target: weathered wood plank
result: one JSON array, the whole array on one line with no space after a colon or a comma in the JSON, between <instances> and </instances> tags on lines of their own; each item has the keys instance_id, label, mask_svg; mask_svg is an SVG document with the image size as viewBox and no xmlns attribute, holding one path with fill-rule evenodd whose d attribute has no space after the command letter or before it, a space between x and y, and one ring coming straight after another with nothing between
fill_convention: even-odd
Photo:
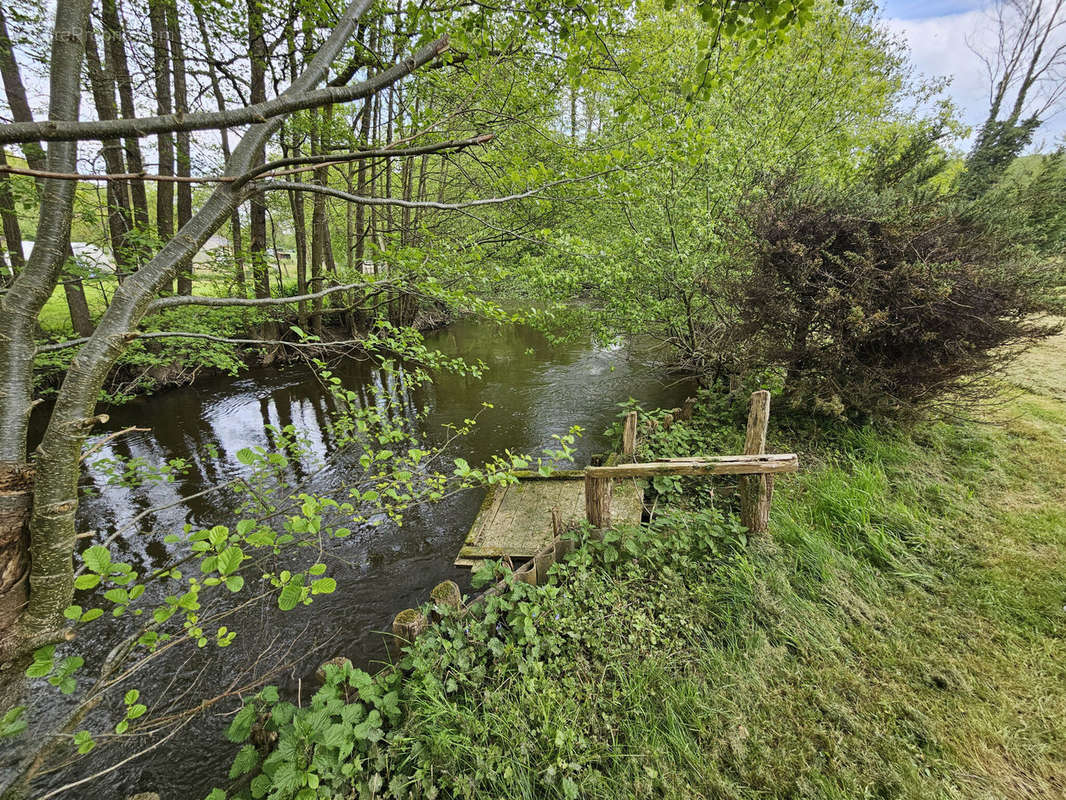
<instances>
[{"instance_id":1,"label":"weathered wood plank","mask_svg":"<svg viewBox=\"0 0 1066 800\"><path fill-rule=\"evenodd\" d=\"M567 520L585 518L585 506L582 471L569 471L569 477L561 479L526 478L510 486L495 488L485 500L455 561L456 565L467 566L480 559L508 556L515 560L529 558L552 541ZM633 481L616 482L612 507L616 523L638 524L643 510L643 494Z\"/></svg>"},{"instance_id":2,"label":"weathered wood plank","mask_svg":"<svg viewBox=\"0 0 1066 800\"><path fill-rule=\"evenodd\" d=\"M586 471L586 478L600 479L629 477L634 478L645 478L657 476L696 476L733 474L742 475L788 473L798 471L798 458L796 454L768 454L764 455L749 455L676 458L644 463L599 467L589 467Z\"/></svg>"},{"instance_id":3,"label":"weathered wood plank","mask_svg":"<svg viewBox=\"0 0 1066 800\"><path fill-rule=\"evenodd\" d=\"M753 535L767 533L773 482L772 475L760 474L743 476L740 481L741 509L741 521ZM746 430L745 447L745 454L754 455L765 453L770 409L770 392L763 390L752 393Z\"/></svg>"},{"instance_id":4,"label":"weathered wood plank","mask_svg":"<svg viewBox=\"0 0 1066 800\"><path fill-rule=\"evenodd\" d=\"M626 415L623 427L622 440L622 454L631 456L635 454L636 450L637 423L637 411L631 411Z\"/></svg>"}]
</instances>

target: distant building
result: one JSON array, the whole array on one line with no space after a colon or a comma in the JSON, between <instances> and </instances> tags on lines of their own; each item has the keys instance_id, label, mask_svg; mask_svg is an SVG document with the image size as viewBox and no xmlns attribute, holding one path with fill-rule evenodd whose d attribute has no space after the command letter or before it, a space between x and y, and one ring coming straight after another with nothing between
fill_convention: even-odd
<instances>
[{"instance_id":1,"label":"distant building","mask_svg":"<svg viewBox=\"0 0 1066 800\"><path fill-rule=\"evenodd\" d=\"M115 263L109 253L96 245L89 243L71 241L71 248L76 262L85 277L97 277L104 274L111 275L115 273ZM34 246L34 241L22 240L22 247L24 258L28 258Z\"/></svg>"},{"instance_id":2,"label":"distant building","mask_svg":"<svg viewBox=\"0 0 1066 800\"><path fill-rule=\"evenodd\" d=\"M228 257L232 251L231 241L226 237L217 234L210 236L192 260L193 266L197 265L212 264L220 258Z\"/></svg>"}]
</instances>

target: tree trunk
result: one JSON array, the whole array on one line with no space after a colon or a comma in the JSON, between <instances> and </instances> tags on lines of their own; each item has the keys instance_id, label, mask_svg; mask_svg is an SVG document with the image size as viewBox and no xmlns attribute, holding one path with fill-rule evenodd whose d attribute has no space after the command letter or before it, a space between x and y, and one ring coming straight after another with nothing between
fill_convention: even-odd
<instances>
[{"instance_id":1,"label":"tree trunk","mask_svg":"<svg viewBox=\"0 0 1066 800\"><path fill-rule=\"evenodd\" d=\"M170 0L149 0L148 5L152 38L153 68L156 92L157 114L164 115L172 112L171 79L171 61L168 43L169 38L166 21L166 5ZM174 183L160 180L156 185L156 234L161 245L167 242L174 236ZM171 177L174 173L174 136L170 133L161 133L157 135L158 174Z\"/></svg>"},{"instance_id":2,"label":"tree trunk","mask_svg":"<svg viewBox=\"0 0 1066 800\"><path fill-rule=\"evenodd\" d=\"M266 200L260 192L252 197L249 204L249 248L256 297L263 298L271 296L266 258ZM247 0L250 68L251 82L250 100L252 104L264 102L266 98L265 78L267 51L263 30L262 8L258 0ZM265 151L262 147L256 156L255 166L265 162Z\"/></svg>"},{"instance_id":3,"label":"tree trunk","mask_svg":"<svg viewBox=\"0 0 1066 800\"><path fill-rule=\"evenodd\" d=\"M37 316L56 286L69 246L75 182L59 180L43 180L36 241L26 265L0 303L0 474L7 477L3 489L19 495L28 490L34 474L27 462L28 422L32 404L33 362L36 348L34 338ZM58 0L52 44L49 120L77 120L85 33L89 20L90 0ZM26 583L20 580L11 586L10 579L22 569L16 559L27 557L20 544L15 553L10 552L13 542L24 543L25 502L8 496L8 512L0 523L0 539L9 550L3 555L7 590L0 598L0 608L22 607ZM76 169L77 143L53 143L48 147L47 166L50 171L71 172ZM36 564L48 564L45 543L33 548L29 586L32 595L34 585L46 585L51 578L47 568L35 579L31 573ZM22 636L8 635L3 638L5 652L0 654L0 661L7 661L22 644ZM47 517L58 511L48 503L43 509L33 511ZM71 517L71 538L62 544L73 553L73 521ZM72 459L77 469L77 452Z\"/></svg>"},{"instance_id":4,"label":"tree trunk","mask_svg":"<svg viewBox=\"0 0 1066 800\"><path fill-rule=\"evenodd\" d=\"M116 0L101 0L101 17L104 35L104 54L106 71L113 76L118 88L121 116L128 119L136 116L133 95L133 87L125 51L123 28L118 13ZM128 183L133 212L133 224L140 233L147 234L150 226L146 188L143 179L133 179ZM139 140L132 135L124 140L126 163L129 172L136 174L145 171ZM148 255L141 247L136 250L136 263L140 263Z\"/></svg>"},{"instance_id":5,"label":"tree trunk","mask_svg":"<svg viewBox=\"0 0 1066 800\"><path fill-rule=\"evenodd\" d=\"M119 280L136 268L136 259L128 244L128 236L132 226L132 212L127 181L112 180L107 182L108 230ZM100 59L94 34L91 27L87 30L86 53L86 64L97 114L100 119L117 119L117 112L114 93L114 76L108 73ZM116 139L102 141L105 166L109 173L118 174L126 172L122 143Z\"/></svg>"},{"instance_id":6,"label":"tree trunk","mask_svg":"<svg viewBox=\"0 0 1066 800\"><path fill-rule=\"evenodd\" d=\"M177 6L175 0L168 0L166 7L166 14L172 62L175 112L180 115L188 114L188 100L186 82L185 57ZM187 131L179 131L176 138L176 172L178 176L189 177L191 173L191 134ZM187 182L180 182L176 186L177 204L177 227L182 229L192 216L192 185ZM191 295L193 290L193 262L189 258L178 273L177 290L178 295Z\"/></svg>"},{"instance_id":7,"label":"tree trunk","mask_svg":"<svg viewBox=\"0 0 1066 800\"><path fill-rule=\"evenodd\" d=\"M214 57L210 38L201 5L193 4L207 62L209 79L219 112L225 111L226 106L214 61ZM247 280L244 268L242 227L239 208L233 210L230 221L232 248L236 280L242 297L247 297ZM229 132L227 128L220 128L222 150L225 162L229 162L231 153L229 139ZM297 76L293 73L292 80Z\"/></svg>"},{"instance_id":8,"label":"tree trunk","mask_svg":"<svg viewBox=\"0 0 1066 800\"><path fill-rule=\"evenodd\" d=\"M63 286L73 330L80 337L90 336L93 332L94 328L84 289L83 280L78 276L68 274L63 279Z\"/></svg>"},{"instance_id":9,"label":"tree trunk","mask_svg":"<svg viewBox=\"0 0 1066 800\"><path fill-rule=\"evenodd\" d=\"M0 220L2 224L11 272L9 284L24 266L24 260L21 243L22 239L21 229L15 206L14 198L9 177L5 175L0 178ZM5 149L0 147L0 166L7 166Z\"/></svg>"}]
</instances>

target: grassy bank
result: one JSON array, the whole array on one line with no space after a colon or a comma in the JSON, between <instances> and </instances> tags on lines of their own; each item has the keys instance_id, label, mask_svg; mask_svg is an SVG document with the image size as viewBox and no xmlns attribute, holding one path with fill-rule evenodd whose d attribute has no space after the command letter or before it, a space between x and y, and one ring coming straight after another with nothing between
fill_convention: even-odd
<instances>
[{"instance_id":1,"label":"grassy bank","mask_svg":"<svg viewBox=\"0 0 1066 800\"><path fill-rule=\"evenodd\" d=\"M805 471L776 484L770 539L748 542L740 526L696 485L684 487L680 506L651 527L588 543L556 571L557 582L539 589L522 585L462 620L446 620L416 642L404 681L386 673L351 711L352 691L331 686L288 727L257 788L283 798L306 786L365 785L390 788L396 796L763 798L1057 798L1066 795L1066 571L1066 336L1032 353L1011 378L1026 387L978 422L928 424L910 432L870 429L818 433L813 448L797 446L798 431L778 429L775 449L800 449ZM649 445L652 452L726 447L736 432L719 410ZM324 726L330 719L356 726L337 752ZM368 677L338 673L330 684L366 687Z\"/></svg>"}]
</instances>

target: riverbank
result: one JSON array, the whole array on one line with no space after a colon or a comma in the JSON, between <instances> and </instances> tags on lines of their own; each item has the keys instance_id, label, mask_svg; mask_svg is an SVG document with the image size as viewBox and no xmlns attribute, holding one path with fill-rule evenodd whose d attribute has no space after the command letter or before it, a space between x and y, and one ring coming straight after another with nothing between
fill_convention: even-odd
<instances>
[{"instance_id":1,"label":"riverbank","mask_svg":"<svg viewBox=\"0 0 1066 800\"><path fill-rule=\"evenodd\" d=\"M1010 380L1022 388L975 422L926 424L909 432L873 428L823 433L806 449L797 440L798 430L775 429L770 449L800 449L804 473L777 482L769 540L748 542L694 484L681 497L682 505L651 528L603 544L589 543L557 573L557 584L537 590L525 586L459 622L447 621L416 641L403 682L385 674L380 689L398 692L398 707L377 715L373 743L354 741L364 781L389 783L399 795L416 786L458 797L755 797L1058 798L1066 791L1066 645L1063 638L1066 544L1066 336L1043 343L1019 363ZM726 418L740 410L703 408L686 432L644 443L655 456L730 445Z\"/></svg>"},{"instance_id":2,"label":"riverbank","mask_svg":"<svg viewBox=\"0 0 1066 800\"><path fill-rule=\"evenodd\" d=\"M322 314L321 348L286 346L302 341L296 327L299 321L295 314L280 318L244 308L168 312L148 331L177 330L192 333L190 337L169 337L131 343L108 377L101 400L107 404L117 405L166 390L193 385L202 380L227 375L233 377L253 367L279 365L334 351L339 347L358 352L351 340L363 338L351 333L350 323L339 310L327 309ZM78 348L73 347L39 353L35 376L35 396L46 397L57 390ZM440 304L430 304L417 310L410 327L423 334L441 329L462 315ZM72 331L47 330L52 345L73 337ZM263 325L269 325L275 333L263 335Z\"/></svg>"}]
</instances>

